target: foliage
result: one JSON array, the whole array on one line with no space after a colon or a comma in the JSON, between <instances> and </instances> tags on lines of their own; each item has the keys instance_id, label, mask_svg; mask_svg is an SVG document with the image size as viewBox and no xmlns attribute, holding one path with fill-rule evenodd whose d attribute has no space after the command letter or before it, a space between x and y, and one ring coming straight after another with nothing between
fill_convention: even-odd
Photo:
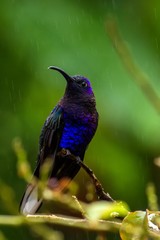
<instances>
[{"instance_id":1,"label":"foliage","mask_svg":"<svg viewBox=\"0 0 160 240\"><path fill-rule=\"evenodd\" d=\"M60 76L47 71L47 67L53 64L61 67L71 74L81 74L87 76L91 81L95 92L100 119L98 130L94 139L90 145L85 158L86 162L94 171L112 197L127 202L133 212L141 208L144 219L147 213L143 211L147 208L154 211L158 210L160 195L159 158L160 134L159 97L160 83L159 79L160 47L160 4L158 0L151 1L139 0L131 1L125 0L75 1L71 0L49 1L40 1L0 0L0 31L1 37L0 42L1 56L0 61L1 65L0 98L0 140L1 144L0 153L0 177L1 195L0 214L17 214L19 202L26 183L30 178L37 157L38 139L43 122L62 95L64 87L63 81ZM81 171L75 180L77 184L72 183L70 187L79 199L83 202L89 202L95 200L93 188L85 174ZM16 159L11 147L12 140L17 136L23 139L28 154L21 152L21 157L30 161L23 162L17 176ZM24 227L11 231L11 226L3 228L7 239L30 239L29 231ZM89 235L82 235L77 231L76 239L86 239ZM26 177L25 182L18 177L24 174ZM0 239L5 239L2 233ZM88 237L94 239L94 234ZM72 230L69 234L71 240Z\"/></svg>"},{"instance_id":2,"label":"foliage","mask_svg":"<svg viewBox=\"0 0 160 240\"><path fill-rule=\"evenodd\" d=\"M13 226L18 227L27 226L34 233L42 239L47 240L53 239L58 240L63 239L63 234L52 229L52 226L65 226L65 227L91 231L95 232L99 237L102 231L104 240L108 232L119 232L122 240L127 240L134 239L145 240L149 235L153 239L160 239L160 233L159 227L160 217L160 213L156 211L149 212L147 209L146 213L142 211L130 212L126 203L120 202L97 201L92 203L88 203L80 202L75 196L71 195L71 190L69 193L55 192L47 188L45 175L48 175L46 167L41 170L43 171L42 176L44 177L39 185L43 196L44 201L49 201L57 203L63 208L65 207L73 213L78 213L82 218L75 218L67 216L62 216L46 214L21 216L15 215L11 216L11 215L6 216L0 215L0 226ZM17 168L19 175L27 181L30 180L28 176L31 178L29 165L26 157L26 153L21 143L20 139L15 139L13 142L13 147L18 159L17 164ZM1 197L1 201L6 208L8 212L15 214L15 209L17 209L17 205L15 201L15 197L13 189L1 182L1 190L5 193ZM0 240L6 239L5 235L1 232ZM154 194L152 190L148 191L148 195L151 199L150 193ZM47 227L46 222L51 225Z\"/></svg>"}]
</instances>

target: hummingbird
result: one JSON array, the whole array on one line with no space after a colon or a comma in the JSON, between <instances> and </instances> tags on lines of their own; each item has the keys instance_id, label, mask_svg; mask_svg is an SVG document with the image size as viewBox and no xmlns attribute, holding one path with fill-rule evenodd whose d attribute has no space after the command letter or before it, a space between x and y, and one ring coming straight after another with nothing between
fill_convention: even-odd
<instances>
[{"instance_id":1,"label":"hummingbird","mask_svg":"<svg viewBox=\"0 0 160 240\"><path fill-rule=\"evenodd\" d=\"M98 113L96 109L96 103L94 94L89 80L85 77L80 75L70 76L63 70L55 66L50 66L49 69L55 70L62 74L67 83L65 91L63 96L47 118L42 128L39 140L39 150L35 170L32 176L39 181L41 176L40 173L43 165L49 158L52 162L48 182L49 187L54 191L54 189L59 189L59 191L63 190L75 176L80 169L79 165L75 163L70 159L66 159L59 157L58 153L63 149L68 149L71 153L78 157L83 161L86 150L96 131L98 124ZM35 214L41 206L43 199L39 194L38 188L38 184L32 182L28 185L20 203L20 212L25 215L30 214Z\"/></svg>"}]
</instances>

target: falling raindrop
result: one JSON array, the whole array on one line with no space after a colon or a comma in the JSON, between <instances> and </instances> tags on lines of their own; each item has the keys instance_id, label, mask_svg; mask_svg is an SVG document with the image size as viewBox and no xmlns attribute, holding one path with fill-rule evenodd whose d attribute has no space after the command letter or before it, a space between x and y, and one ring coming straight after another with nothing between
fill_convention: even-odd
<instances>
[{"instance_id":1,"label":"falling raindrop","mask_svg":"<svg viewBox=\"0 0 160 240\"><path fill-rule=\"evenodd\" d=\"M157 49L159 49L159 45L158 40L156 37L155 40Z\"/></svg>"},{"instance_id":2,"label":"falling raindrop","mask_svg":"<svg viewBox=\"0 0 160 240\"><path fill-rule=\"evenodd\" d=\"M154 10L155 19L157 19L157 9L155 7Z\"/></svg>"},{"instance_id":3,"label":"falling raindrop","mask_svg":"<svg viewBox=\"0 0 160 240\"><path fill-rule=\"evenodd\" d=\"M115 0L112 0L112 5L114 10L116 7L116 5Z\"/></svg>"}]
</instances>

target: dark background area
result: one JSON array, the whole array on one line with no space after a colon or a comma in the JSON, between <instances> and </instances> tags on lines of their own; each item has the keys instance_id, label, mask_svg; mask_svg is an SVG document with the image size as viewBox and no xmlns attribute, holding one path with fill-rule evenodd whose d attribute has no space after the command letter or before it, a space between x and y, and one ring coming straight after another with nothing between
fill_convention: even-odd
<instances>
[{"instance_id":1,"label":"dark background area","mask_svg":"<svg viewBox=\"0 0 160 240\"><path fill-rule=\"evenodd\" d=\"M94 171L112 197L127 202L131 210L145 210L147 206L146 187L149 182L153 182L156 187L157 194L160 198L160 183L159 169L154 163L154 159L160 155L160 116L134 81L131 75L127 72L107 35L105 25L108 15L112 14L116 19L119 29L137 64L148 76L151 84L160 97L160 4L158 0L151 1L137 0L87 1L57 0L35 1L1 0L0 7L0 67L1 71L0 92L0 179L14 189L17 202L20 201L26 183L17 175L16 158L12 148L12 142L15 137L21 138L27 152L29 161L34 170L38 147L38 141L41 128L46 118L63 94L65 86L65 81L58 73L47 70L47 66L54 65L59 66L72 75L80 74L89 78L93 87L97 102L97 107L100 117L99 126L96 134L86 153L85 161ZM16 233L17 238L13 238L14 229L7 230L8 239L28 239L27 232L20 229ZM85 177L82 171L77 178L79 186L78 196L85 196ZM8 214L6 208L1 204L0 208L1 214ZM77 234L75 239L79 239Z\"/></svg>"}]
</instances>

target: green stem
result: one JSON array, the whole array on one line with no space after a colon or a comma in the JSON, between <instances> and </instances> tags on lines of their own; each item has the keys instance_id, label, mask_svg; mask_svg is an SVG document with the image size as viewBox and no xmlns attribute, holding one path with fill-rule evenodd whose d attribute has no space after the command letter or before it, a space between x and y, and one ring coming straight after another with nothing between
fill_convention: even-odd
<instances>
[{"instance_id":1,"label":"green stem","mask_svg":"<svg viewBox=\"0 0 160 240\"><path fill-rule=\"evenodd\" d=\"M146 74L142 71L133 59L133 58L127 45L123 39L120 32L118 28L118 26L113 16L108 16L106 23L106 29L109 37L113 45L113 46L120 57L122 62L124 66L131 75L132 75L133 79L138 86L138 88L139 86L146 97L150 102L157 112L159 115L160 113L160 98L150 82L150 80Z\"/></svg>"},{"instance_id":2,"label":"green stem","mask_svg":"<svg viewBox=\"0 0 160 240\"><path fill-rule=\"evenodd\" d=\"M109 231L109 230L118 232L119 229L121 225L121 223L114 221L107 221L99 220L95 222L84 219L77 219L69 217L65 217L53 215L28 215L27 217L21 216L10 216L0 215L0 226L5 225L17 227L23 225L37 224L46 223L51 223L55 225L64 226L81 229L85 230L96 231L94 232L105 231L105 232Z\"/></svg>"}]
</instances>

